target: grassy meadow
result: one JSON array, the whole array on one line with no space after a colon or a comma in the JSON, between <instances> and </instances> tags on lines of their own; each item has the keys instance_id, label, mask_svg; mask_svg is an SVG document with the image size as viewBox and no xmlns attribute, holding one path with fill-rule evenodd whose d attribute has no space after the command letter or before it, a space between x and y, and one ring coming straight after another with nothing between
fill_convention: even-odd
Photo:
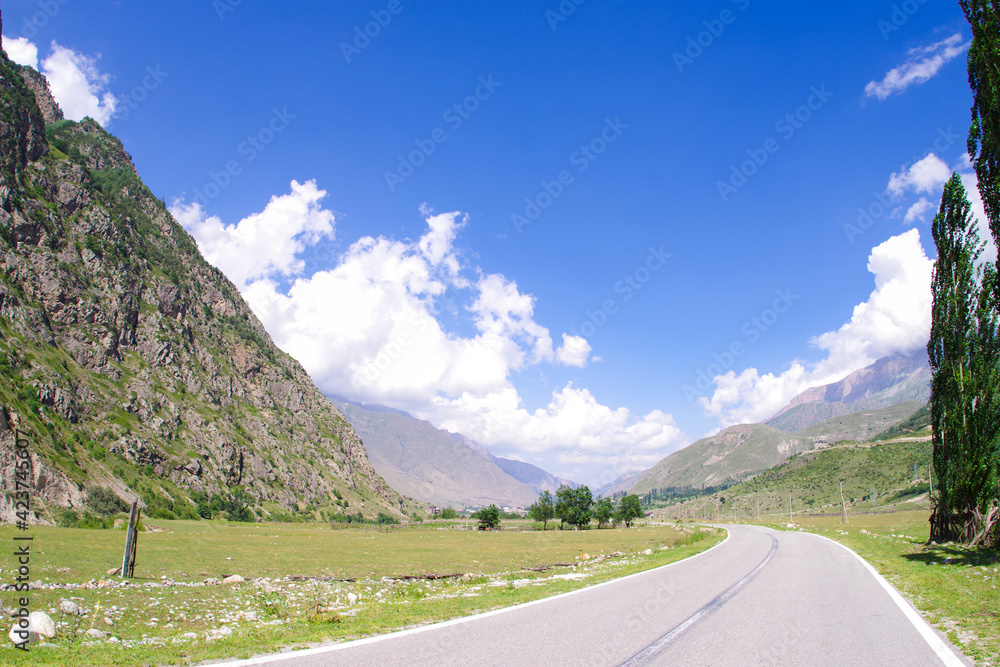
<instances>
[{"instance_id":1,"label":"grassy meadow","mask_svg":"<svg viewBox=\"0 0 1000 667\"><path fill-rule=\"evenodd\" d=\"M308 646L352 639L530 601L667 564L707 549L725 537L721 531L684 526L638 525L629 529L478 532L457 524L427 524L384 532L357 529L335 530L316 524L237 524L155 520L159 532L140 533L135 575L126 585L104 573L120 564L125 531L76 529L34 526L24 534L9 526L0 526L0 539L12 545L15 534L33 536L31 580L43 586L31 592L30 610L46 611L57 624L57 637L24 653L6 645L0 651L0 663L98 665L179 664L230 657L239 658L295 646ZM205 584L204 580L237 573L247 580L241 584ZM14 557L1 562L0 580L14 581ZM392 577L455 574L462 577L431 580L396 580ZM60 603L76 602L82 614L63 613ZM9 608L17 599L11 591L2 600ZM525 569L552 566L542 572Z\"/></svg>"}]
</instances>

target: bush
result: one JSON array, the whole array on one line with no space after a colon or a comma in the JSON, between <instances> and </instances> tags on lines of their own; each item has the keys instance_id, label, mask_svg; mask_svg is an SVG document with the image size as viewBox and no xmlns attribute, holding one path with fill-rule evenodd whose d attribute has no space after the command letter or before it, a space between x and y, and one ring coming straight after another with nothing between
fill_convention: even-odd
<instances>
[{"instance_id":1,"label":"bush","mask_svg":"<svg viewBox=\"0 0 1000 667\"><path fill-rule=\"evenodd\" d=\"M452 508L444 508L440 514L440 519L456 519L458 515L456 511Z\"/></svg>"},{"instance_id":2,"label":"bush","mask_svg":"<svg viewBox=\"0 0 1000 667\"><path fill-rule=\"evenodd\" d=\"M90 486L86 493L86 506L97 515L104 516L110 516L122 513L127 513L131 510L128 504L127 504L112 491L106 488L97 486Z\"/></svg>"},{"instance_id":3,"label":"bush","mask_svg":"<svg viewBox=\"0 0 1000 667\"><path fill-rule=\"evenodd\" d=\"M400 522L394 517L383 512L380 512L377 517L376 523L380 525L395 525Z\"/></svg>"}]
</instances>

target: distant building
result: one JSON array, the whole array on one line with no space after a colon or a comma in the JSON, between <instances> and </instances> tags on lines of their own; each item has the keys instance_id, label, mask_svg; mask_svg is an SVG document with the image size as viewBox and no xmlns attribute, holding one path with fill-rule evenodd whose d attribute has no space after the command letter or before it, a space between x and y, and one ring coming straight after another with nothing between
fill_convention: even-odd
<instances>
[{"instance_id":1,"label":"distant building","mask_svg":"<svg viewBox=\"0 0 1000 667\"><path fill-rule=\"evenodd\" d=\"M433 516L439 516L441 513L441 508L433 505L428 508Z\"/></svg>"}]
</instances>

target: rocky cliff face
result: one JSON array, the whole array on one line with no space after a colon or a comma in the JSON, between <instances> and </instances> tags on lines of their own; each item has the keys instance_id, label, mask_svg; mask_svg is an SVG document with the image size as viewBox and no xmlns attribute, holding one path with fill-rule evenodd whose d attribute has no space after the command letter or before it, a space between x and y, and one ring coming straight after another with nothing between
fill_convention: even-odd
<instances>
[{"instance_id":1,"label":"rocky cliff face","mask_svg":"<svg viewBox=\"0 0 1000 667\"><path fill-rule=\"evenodd\" d=\"M0 53L0 401L0 488L14 489L13 445L18 430L32 451L33 484L43 507L80 507L88 484L113 488L126 500L139 496L149 505L181 515L191 515L192 493L225 493L235 484L245 488L259 509L310 505L366 514L403 509L403 500L375 472L355 431L315 386L299 364L277 348L234 286L201 257L192 239L143 184L122 144L90 119L77 123L62 120L40 74L26 74ZM9 499L0 501L0 513L10 520Z\"/></svg>"}]
</instances>

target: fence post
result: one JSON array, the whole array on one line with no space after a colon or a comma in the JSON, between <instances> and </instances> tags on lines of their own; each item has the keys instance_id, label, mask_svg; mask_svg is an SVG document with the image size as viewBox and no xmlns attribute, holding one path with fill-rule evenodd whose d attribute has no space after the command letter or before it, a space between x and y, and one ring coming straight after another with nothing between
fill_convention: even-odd
<instances>
[{"instance_id":1,"label":"fence post","mask_svg":"<svg viewBox=\"0 0 1000 667\"><path fill-rule=\"evenodd\" d=\"M126 532L126 542L121 571L122 578L130 578L133 576L136 557L138 531L137 526L140 514L138 506L138 499L132 503L129 522Z\"/></svg>"}]
</instances>

